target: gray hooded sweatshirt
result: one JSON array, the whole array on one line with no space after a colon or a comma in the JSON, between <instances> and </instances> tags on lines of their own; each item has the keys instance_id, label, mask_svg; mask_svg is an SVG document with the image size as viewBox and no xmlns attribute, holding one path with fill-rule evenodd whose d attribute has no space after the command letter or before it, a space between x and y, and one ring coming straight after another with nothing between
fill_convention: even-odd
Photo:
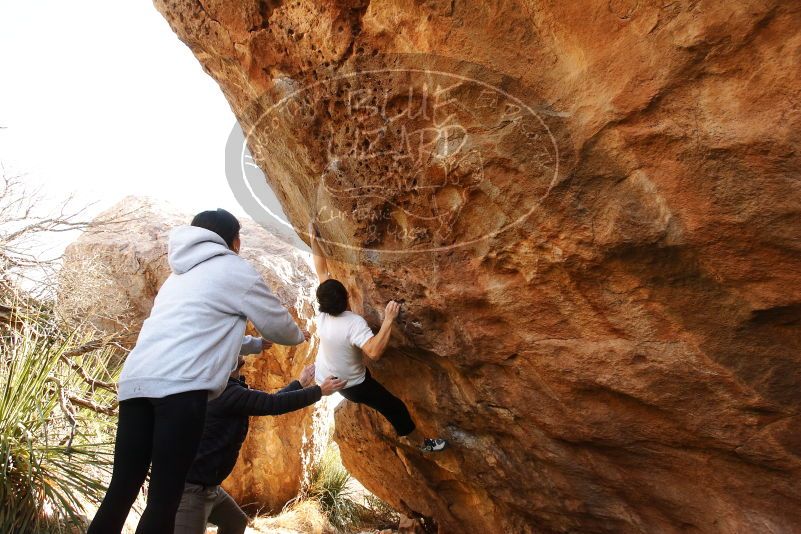
<instances>
[{"instance_id":1,"label":"gray hooded sweatshirt","mask_svg":"<svg viewBox=\"0 0 801 534\"><path fill-rule=\"evenodd\" d=\"M170 232L168 258L172 272L159 291L148 319L144 322L135 346L125 361L118 385L119 401L140 397L159 398L186 391L207 390L210 398L215 398L224 390L230 373L235 369L238 355L243 344L252 341L244 337L246 322L249 318L264 338L282 345L296 345L304 341L303 334L287 311L266 285L258 272L243 259L229 249L222 238L212 231L192 226L181 226Z\"/></svg>"}]
</instances>

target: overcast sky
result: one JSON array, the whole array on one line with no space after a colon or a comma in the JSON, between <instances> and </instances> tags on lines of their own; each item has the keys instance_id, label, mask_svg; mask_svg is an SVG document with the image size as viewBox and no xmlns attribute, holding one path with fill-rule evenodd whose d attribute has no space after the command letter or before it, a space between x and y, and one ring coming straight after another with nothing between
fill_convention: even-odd
<instances>
[{"instance_id":1,"label":"overcast sky","mask_svg":"<svg viewBox=\"0 0 801 534\"><path fill-rule=\"evenodd\" d=\"M149 0L82 0L78 2L0 0L0 127L0 161L15 172L24 173L31 183L42 183L54 203L72 190L84 201L99 201L95 211L108 207L128 194L151 196L167 200L188 211L224 207L240 213L224 177L224 146L235 119L218 86L202 69L188 48L180 42Z\"/></svg>"}]
</instances>

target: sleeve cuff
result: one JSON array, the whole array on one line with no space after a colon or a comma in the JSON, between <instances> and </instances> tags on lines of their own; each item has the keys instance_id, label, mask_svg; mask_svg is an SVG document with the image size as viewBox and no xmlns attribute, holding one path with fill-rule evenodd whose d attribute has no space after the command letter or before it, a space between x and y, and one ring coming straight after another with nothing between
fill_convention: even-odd
<instances>
[{"instance_id":1,"label":"sleeve cuff","mask_svg":"<svg viewBox=\"0 0 801 534\"><path fill-rule=\"evenodd\" d=\"M263 349L263 339L259 337L249 336L244 336L241 346L239 354L242 355L247 355L260 353Z\"/></svg>"}]
</instances>

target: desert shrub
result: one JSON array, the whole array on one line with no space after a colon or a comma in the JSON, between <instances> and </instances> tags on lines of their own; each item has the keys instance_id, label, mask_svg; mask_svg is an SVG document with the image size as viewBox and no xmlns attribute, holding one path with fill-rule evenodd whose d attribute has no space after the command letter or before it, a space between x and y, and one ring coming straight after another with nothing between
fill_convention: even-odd
<instances>
[{"instance_id":1,"label":"desert shrub","mask_svg":"<svg viewBox=\"0 0 801 534\"><path fill-rule=\"evenodd\" d=\"M85 523L84 509L87 504L97 503L102 497L113 460L113 441L111 437L114 423L115 395L113 383L115 372L108 368L111 352L74 332L64 334L37 313L29 314L15 311L11 326L0 330L0 532L22 532L43 533L80 531Z\"/></svg>"},{"instance_id":2,"label":"desert shrub","mask_svg":"<svg viewBox=\"0 0 801 534\"><path fill-rule=\"evenodd\" d=\"M331 528L340 533L359 532L366 528L380 529L397 527L399 519L398 513L382 500L363 489L351 476L342 464L338 447L333 441L329 441L326 451L310 466L307 479L299 496L286 507L282 515L292 514L292 518L297 515L296 509L308 510L312 508L298 508L311 501L326 519Z\"/></svg>"},{"instance_id":3,"label":"desert shrub","mask_svg":"<svg viewBox=\"0 0 801 534\"><path fill-rule=\"evenodd\" d=\"M359 524L361 510L352 488L350 475L341 463L338 448L334 443L330 443L325 452L310 468L308 485L302 489L301 498L317 501L320 507L333 527L342 532L347 532Z\"/></svg>"}]
</instances>

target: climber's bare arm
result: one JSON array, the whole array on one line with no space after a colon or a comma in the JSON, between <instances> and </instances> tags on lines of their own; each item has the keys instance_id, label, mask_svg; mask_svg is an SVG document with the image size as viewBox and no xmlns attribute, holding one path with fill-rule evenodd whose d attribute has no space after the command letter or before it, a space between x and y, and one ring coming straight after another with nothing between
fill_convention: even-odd
<instances>
[{"instance_id":1,"label":"climber's bare arm","mask_svg":"<svg viewBox=\"0 0 801 534\"><path fill-rule=\"evenodd\" d=\"M312 221L309 226L309 234L310 244L312 251L315 270L319 281L321 283L329 279L330 277L328 261L317 239L318 236L316 227Z\"/></svg>"},{"instance_id":2,"label":"climber's bare arm","mask_svg":"<svg viewBox=\"0 0 801 534\"><path fill-rule=\"evenodd\" d=\"M361 347L364 354L372 360L377 360L382 356L388 345L390 338L392 324L399 314L400 308L400 304L394 301L390 301L387 305L385 311L385 316L380 329L378 333L372 337Z\"/></svg>"}]
</instances>

